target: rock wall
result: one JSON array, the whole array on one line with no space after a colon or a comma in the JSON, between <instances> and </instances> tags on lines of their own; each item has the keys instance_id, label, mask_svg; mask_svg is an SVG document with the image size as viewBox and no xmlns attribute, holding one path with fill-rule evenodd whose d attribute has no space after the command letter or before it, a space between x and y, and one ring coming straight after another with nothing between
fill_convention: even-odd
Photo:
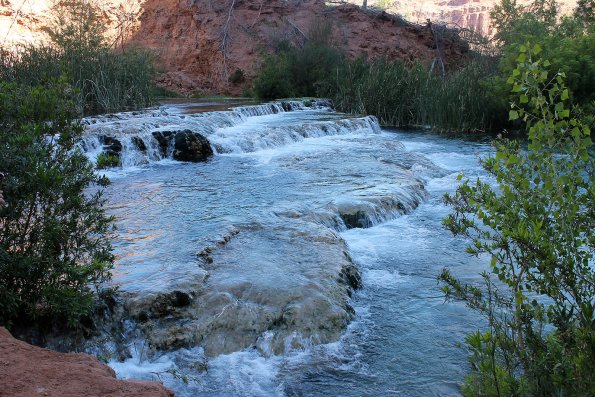
<instances>
[{"instance_id":1,"label":"rock wall","mask_svg":"<svg viewBox=\"0 0 595 397\"><path fill-rule=\"evenodd\" d=\"M259 1L237 0L218 1L204 0L147 0L140 18L140 27L133 39L135 43L154 49L158 54L165 72L160 80L161 84L173 90L187 93L195 92L240 94L249 86L258 69L261 53L274 51L280 42L287 41L297 44L303 43L311 30L323 26L328 27L335 43L351 58L360 56L375 57L380 56L412 62L416 60L428 61L437 56L429 28L409 24L384 12L369 10L365 12L355 5L345 4L330 8L322 0L279 0ZM455 62L468 50L465 44L454 39L446 39L444 58L446 63ZM245 77L243 82L230 82L230 76L241 71Z\"/></svg>"},{"instance_id":2,"label":"rock wall","mask_svg":"<svg viewBox=\"0 0 595 397\"><path fill-rule=\"evenodd\" d=\"M60 353L29 345L12 337L5 328L0 327L0 395L14 397L47 396L75 397L86 396L135 397L171 397L175 394L160 384L155 382L117 380L113 370L93 357L82 353Z\"/></svg>"},{"instance_id":3,"label":"rock wall","mask_svg":"<svg viewBox=\"0 0 595 397\"><path fill-rule=\"evenodd\" d=\"M429 28L424 28L427 19L473 29L490 36L494 33L489 20L489 12L499 0L397 0L389 1L369 0L366 13L358 7L363 3L358 0L347 2L327 2L319 0L94 0L104 10L111 41L117 46L129 41L156 50L163 73L158 83L172 90L188 94L240 94L249 87L258 67L261 53L273 51L282 39L300 44L313 28L323 26L331 28L335 42L351 57L365 56L370 57L383 56L393 59L430 61L437 55ZM40 30L47 22L49 0L0 0L0 38L2 45L10 47L23 42L40 42L47 38ZM468 49L458 40L446 40L442 57L446 64L458 61ZM577 0L562 0L561 12L571 12ZM380 10L379 5L422 26L413 25ZM241 78L229 78L235 74Z\"/></svg>"},{"instance_id":4,"label":"rock wall","mask_svg":"<svg viewBox=\"0 0 595 397\"><path fill-rule=\"evenodd\" d=\"M398 14L413 22L422 23L429 19L435 22L442 22L463 28L471 29L486 36L491 37L496 32L491 25L490 12L496 4L500 3L500 0L400 0L385 1L370 0L367 4L378 7L384 6L387 10ZM576 0L558 0L561 14L570 14L577 4ZM518 4L528 4L534 0L519 0ZM355 0L348 1L357 4L361 4L361 1Z\"/></svg>"},{"instance_id":5,"label":"rock wall","mask_svg":"<svg viewBox=\"0 0 595 397\"><path fill-rule=\"evenodd\" d=\"M52 0L0 0L0 45L6 47L13 47L20 44L29 43L37 43L47 41L48 36L41 30L48 22ZM86 0L96 4L101 7L107 28L110 43L121 44L123 40L127 40L132 32L138 28L138 20L144 0Z\"/></svg>"}]
</instances>

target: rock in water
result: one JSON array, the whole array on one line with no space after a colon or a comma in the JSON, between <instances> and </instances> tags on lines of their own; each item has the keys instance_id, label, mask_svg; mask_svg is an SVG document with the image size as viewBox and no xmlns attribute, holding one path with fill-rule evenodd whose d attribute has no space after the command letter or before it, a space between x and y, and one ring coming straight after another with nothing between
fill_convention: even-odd
<instances>
[{"instance_id":1,"label":"rock in water","mask_svg":"<svg viewBox=\"0 0 595 397\"><path fill-rule=\"evenodd\" d=\"M208 141L205 137L198 133L193 132L189 130L185 130L177 133L174 139L174 144L173 159L180 161L184 161L195 162L206 161L208 157L214 154Z\"/></svg>"},{"instance_id":2,"label":"rock in water","mask_svg":"<svg viewBox=\"0 0 595 397\"><path fill-rule=\"evenodd\" d=\"M152 133L152 134L158 144L159 150L161 157L166 157L168 153L169 145L172 137L175 133L171 131L156 131Z\"/></svg>"},{"instance_id":3,"label":"rock in water","mask_svg":"<svg viewBox=\"0 0 595 397\"><path fill-rule=\"evenodd\" d=\"M203 261L204 271L186 282L180 282L172 292L130 295L127 304L128 313L137 320L151 350L164 350L201 345L206 355L210 357L255 347L265 354L280 354L289 350L315 344L336 341L354 317L354 311L348 302L353 290L361 286L361 276L349 257L345 243L338 235L326 227L313 223L297 221L298 226L288 224L282 219L265 224L258 222L238 225L236 230L213 245L200 251L199 256Z\"/></svg>"},{"instance_id":4,"label":"rock in water","mask_svg":"<svg viewBox=\"0 0 595 397\"><path fill-rule=\"evenodd\" d=\"M109 155L119 157L122 151L122 143L117 139L113 137L109 136L100 136L100 141L103 145L105 153Z\"/></svg>"},{"instance_id":5,"label":"rock in water","mask_svg":"<svg viewBox=\"0 0 595 397\"><path fill-rule=\"evenodd\" d=\"M156 382L130 380L126 381L116 379L115 373L111 368L89 355L81 353L60 353L27 344L12 337L5 328L0 327L0 395L14 397L47 396L76 397L85 396L136 397L172 397L174 393Z\"/></svg>"}]
</instances>

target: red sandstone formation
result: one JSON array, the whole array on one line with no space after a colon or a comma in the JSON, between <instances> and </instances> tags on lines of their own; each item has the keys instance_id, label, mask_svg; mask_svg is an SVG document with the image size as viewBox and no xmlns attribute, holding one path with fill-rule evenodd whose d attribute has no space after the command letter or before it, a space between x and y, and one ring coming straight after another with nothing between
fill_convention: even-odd
<instances>
[{"instance_id":1,"label":"red sandstone formation","mask_svg":"<svg viewBox=\"0 0 595 397\"><path fill-rule=\"evenodd\" d=\"M5 328L0 327L0 396L13 397L49 396L64 397L99 396L122 397L171 397L175 394L156 382L117 380L113 370L93 357L82 353L60 353L33 346L13 338Z\"/></svg>"},{"instance_id":2,"label":"red sandstone formation","mask_svg":"<svg viewBox=\"0 0 595 397\"><path fill-rule=\"evenodd\" d=\"M374 57L383 56L392 59L431 61L437 54L429 28L409 24L384 12L370 10L366 12L355 5L347 4L330 7L320 0L270 0L266 1L238 0L215 1L209 0L147 0L144 4L139 29L132 40L142 46L154 49L158 54L165 72L160 80L161 84L173 90L187 93L196 92L240 94L248 87L258 68L262 52L272 52L281 41L303 43L311 30L323 26L331 28L334 42L351 58L362 56ZM445 38L441 55L446 64L459 60L467 50L466 44L452 38ZM230 83L228 78L237 70L242 71L246 77L244 84Z\"/></svg>"},{"instance_id":3,"label":"red sandstone formation","mask_svg":"<svg viewBox=\"0 0 595 397\"><path fill-rule=\"evenodd\" d=\"M403 16L410 21L421 23L429 19L438 23L443 23L462 28L470 29L485 36L492 37L496 32L490 20L490 12L501 0L394 0L382 2L389 11ZM576 5L577 0L557 0L562 15L571 14ZM374 6L379 6L380 0L370 0L367 5ZM518 4L527 5L534 0L518 0ZM348 0L353 3L362 4L361 0Z\"/></svg>"}]
</instances>

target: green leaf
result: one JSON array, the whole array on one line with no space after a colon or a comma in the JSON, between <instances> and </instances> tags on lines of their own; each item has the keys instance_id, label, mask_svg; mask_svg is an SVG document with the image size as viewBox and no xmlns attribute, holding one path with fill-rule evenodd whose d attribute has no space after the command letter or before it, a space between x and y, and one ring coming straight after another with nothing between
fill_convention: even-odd
<instances>
[{"instance_id":1,"label":"green leaf","mask_svg":"<svg viewBox=\"0 0 595 397\"><path fill-rule=\"evenodd\" d=\"M521 104L525 104L528 103L529 99L528 101L528 96L524 94L520 95L520 102Z\"/></svg>"},{"instance_id":2,"label":"green leaf","mask_svg":"<svg viewBox=\"0 0 595 397\"><path fill-rule=\"evenodd\" d=\"M563 90L561 97L562 102L563 101L567 99L568 99L569 96L568 89L564 89L566 90Z\"/></svg>"},{"instance_id":3,"label":"green leaf","mask_svg":"<svg viewBox=\"0 0 595 397\"><path fill-rule=\"evenodd\" d=\"M535 44L533 48L533 51L535 55L538 55L542 51L541 47L537 44Z\"/></svg>"},{"instance_id":4,"label":"green leaf","mask_svg":"<svg viewBox=\"0 0 595 397\"><path fill-rule=\"evenodd\" d=\"M517 111L515 110L510 110L509 115L509 120L517 120L519 117L519 115Z\"/></svg>"}]
</instances>

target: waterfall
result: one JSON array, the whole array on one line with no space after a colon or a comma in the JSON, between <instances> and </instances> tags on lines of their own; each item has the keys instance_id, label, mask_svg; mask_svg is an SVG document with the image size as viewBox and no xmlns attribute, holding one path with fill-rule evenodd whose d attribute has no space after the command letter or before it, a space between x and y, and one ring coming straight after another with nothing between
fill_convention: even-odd
<instances>
[{"instance_id":1,"label":"waterfall","mask_svg":"<svg viewBox=\"0 0 595 397\"><path fill-rule=\"evenodd\" d=\"M173 143L177 134L181 132L190 132L206 138L215 153L244 153L284 146L309 138L354 133L374 133L379 131L378 121L373 117L338 119L334 120L332 115L326 120L300 124L289 124L285 126L267 125L267 116L273 120L277 114L292 112L313 112L322 113L330 111L330 104L325 101L285 101L249 106L244 106L225 111L184 114L184 107L164 106L146 111L122 113L85 118L83 122L86 128L79 148L95 163L100 154L104 153L117 156L122 167L131 167L173 158Z\"/></svg>"}]
</instances>

